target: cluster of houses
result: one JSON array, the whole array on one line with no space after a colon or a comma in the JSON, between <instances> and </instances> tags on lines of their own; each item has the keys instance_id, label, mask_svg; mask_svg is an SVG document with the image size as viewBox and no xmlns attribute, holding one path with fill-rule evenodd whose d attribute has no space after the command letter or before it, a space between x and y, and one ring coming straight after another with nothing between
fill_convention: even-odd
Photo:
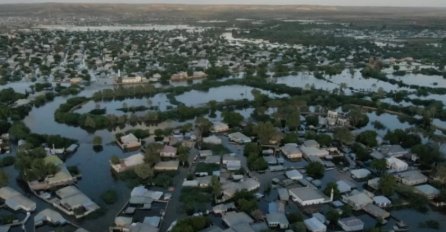
<instances>
[{"instance_id":1,"label":"cluster of houses","mask_svg":"<svg viewBox=\"0 0 446 232\"><path fill-rule=\"evenodd\" d=\"M171 75L170 80L173 81L183 81L199 79L203 79L207 77L207 75L205 72L201 71L196 71L192 72L192 75L190 75L186 72L179 72Z\"/></svg>"},{"instance_id":2,"label":"cluster of houses","mask_svg":"<svg viewBox=\"0 0 446 232\"><path fill-rule=\"evenodd\" d=\"M168 202L171 197L171 194L158 191L149 190L143 186L138 186L133 188L130 194L129 200L115 218L114 225L109 229L112 231L135 232L159 232L160 222L162 221L164 214L162 213ZM135 216L139 213L144 215L142 220Z\"/></svg>"}]
</instances>

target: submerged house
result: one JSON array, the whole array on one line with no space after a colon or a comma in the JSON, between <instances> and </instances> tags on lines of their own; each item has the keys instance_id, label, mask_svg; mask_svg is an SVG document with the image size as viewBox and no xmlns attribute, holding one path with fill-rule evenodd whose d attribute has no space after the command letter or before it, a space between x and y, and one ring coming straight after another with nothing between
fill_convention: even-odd
<instances>
[{"instance_id":1,"label":"submerged house","mask_svg":"<svg viewBox=\"0 0 446 232\"><path fill-rule=\"evenodd\" d=\"M101 208L87 196L74 186L68 186L63 188L56 191L57 199L53 199L49 200L53 203L53 205L63 211L69 215L73 215L77 218L81 218Z\"/></svg>"},{"instance_id":2,"label":"submerged house","mask_svg":"<svg viewBox=\"0 0 446 232\"><path fill-rule=\"evenodd\" d=\"M139 154L136 154L120 160L121 161L117 164L115 164L111 163L111 166L114 171L118 173L121 173L129 170L134 168L139 165L144 164L144 155L141 153L137 153Z\"/></svg>"},{"instance_id":3,"label":"submerged house","mask_svg":"<svg viewBox=\"0 0 446 232\"><path fill-rule=\"evenodd\" d=\"M9 187L3 187L1 188L0 189L0 198L5 202L4 204L9 208L15 211L20 210L22 210L27 212L31 212L35 210L36 208L36 203L32 201L28 198L24 196L19 192Z\"/></svg>"},{"instance_id":4,"label":"submerged house","mask_svg":"<svg viewBox=\"0 0 446 232\"><path fill-rule=\"evenodd\" d=\"M29 187L34 190L45 190L56 187L70 185L76 182L76 178L72 176L68 169L66 167L64 163L58 156L54 155L49 155L44 158L44 162L46 163L50 163L54 165L58 168L58 171L53 175L47 176L44 180L40 181L36 180L28 183Z\"/></svg>"},{"instance_id":5,"label":"submerged house","mask_svg":"<svg viewBox=\"0 0 446 232\"><path fill-rule=\"evenodd\" d=\"M118 145L124 150L136 150L140 148L141 146L141 141L136 136L131 133L129 133L129 134L122 136L117 140Z\"/></svg>"}]
</instances>

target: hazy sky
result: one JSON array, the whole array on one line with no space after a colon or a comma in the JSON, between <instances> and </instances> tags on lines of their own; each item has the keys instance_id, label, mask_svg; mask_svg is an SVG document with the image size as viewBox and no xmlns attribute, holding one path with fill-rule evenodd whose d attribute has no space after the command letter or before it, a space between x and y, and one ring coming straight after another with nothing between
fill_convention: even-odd
<instances>
[{"instance_id":1,"label":"hazy sky","mask_svg":"<svg viewBox=\"0 0 446 232\"><path fill-rule=\"evenodd\" d=\"M174 3L191 4L302 4L325 5L334 5L367 6L407 6L414 7L418 6L431 7L446 7L446 0L0 0L0 3L29 3L52 2L84 2L93 3L169 3L176 4Z\"/></svg>"}]
</instances>

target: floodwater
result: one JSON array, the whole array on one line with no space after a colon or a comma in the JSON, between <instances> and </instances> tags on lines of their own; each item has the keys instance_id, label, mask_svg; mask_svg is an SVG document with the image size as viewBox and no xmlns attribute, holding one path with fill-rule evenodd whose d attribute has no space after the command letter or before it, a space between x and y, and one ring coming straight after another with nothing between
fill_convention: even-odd
<instances>
[{"instance_id":1,"label":"floodwater","mask_svg":"<svg viewBox=\"0 0 446 232\"><path fill-rule=\"evenodd\" d=\"M114 143L114 133L130 129L135 127L129 126L123 129L117 129L113 131L101 130L91 134L80 128L54 122L54 111L70 97L59 96L52 101L39 108L34 108L24 120L25 124L35 133L46 134L57 134L62 136L79 140L80 146L76 153L70 156L66 161L67 166L76 165L79 169L83 177L76 185L92 199L106 209L106 214L98 219L77 221L76 222L90 231L106 231L108 226L112 223L114 217L127 199L130 191L124 182L114 180L110 172L109 161L111 156L116 155L120 157L126 157L135 153L123 153ZM290 76L277 78L277 83L283 83L290 86L307 87L312 85L316 88L330 90L337 88L343 83L355 90L374 91L381 87L385 91L394 91L396 87L388 83L371 79L364 79L356 73L353 76L345 70L342 74L330 77L325 80L316 79L312 75L303 73L296 76ZM221 102L228 99L237 100L243 99L254 100L251 91L256 88L240 85L232 85L213 88L206 91L192 90L177 96L177 100L189 106L203 105L212 100ZM158 94L150 98L128 99L120 101L98 102L91 101L82 106L76 112L84 113L96 108L96 105L107 108L107 114L124 114L117 108L122 108L124 103L128 106L157 106L162 111L172 106L165 94ZM367 126L360 128L356 132L367 130L376 130L380 136L384 136L387 130L404 129L412 127L406 122L400 122L398 116L385 113L378 115L374 112L368 113L370 121ZM422 220L426 220L427 216L420 217L419 213L412 210L397 210L393 212L417 231L431 231L427 229L418 229L418 223ZM99 196L110 188L118 192L119 200L115 205L105 206ZM138 125L134 128L143 128L152 132L157 128L175 127L192 121L182 122L170 121L153 126ZM93 83L78 95L90 97L97 91L111 86ZM101 135L104 143L103 150L97 153L93 150L91 142L94 135ZM16 189L20 189L15 180L18 174L14 167L9 167L5 169L10 176L10 186ZM17 92L29 88L29 83L18 83L9 84L0 88L13 87ZM428 217L440 221L442 228L446 228L442 219L444 215L431 210ZM38 205L38 211L50 206L35 197L31 197ZM247 118L252 114L253 108L235 110ZM372 126L374 121L380 121L387 129L377 130ZM286 95L279 95L263 90L259 90L264 94L274 97L286 97ZM300 167L298 163L286 161L286 166ZM434 120L434 125L446 125L446 121ZM214 120L221 120L221 112L217 111ZM429 97L444 99L442 95L430 95ZM383 101L391 103L391 99ZM346 93L352 92L347 88Z\"/></svg>"},{"instance_id":2,"label":"floodwater","mask_svg":"<svg viewBox=\"0 0 446 232\"><path fill-rule=\"evenodd\" d=\"M153 107L160 111L165 111L174 106L169 102L169 100L165 94L157 94L152 97L137 98L133 98L122 100L117 100L100 102L90 101L83 105L78 109L75 110L75 112L84 114L98 108L106 108L106 114L117 115L122 115L129 114L119 109L121 108L130 107L144 106L148 108ZM136 112L139 113L146 113L144 112Z\"/></svg>"},{"instance_id":3,"label":"floodwater","mask_svg":"<svg viewBox=\"0 0 446 232\"><path fill-rule=\"evenodd\" d=\"M140 31L152 31L150 30L161 31L181 30L196 31L203 30L205 27L195 27L187 25L173 25L149 24L144 25L126 25L104 26L86 26L64 25L40 25L34 28L37 29L54 30L61 30L77 32L98 31L123 31L127 30Z\"/></svg>"},{"instance_id":4,"label":"floodwater","mask_svg":"<svg viewBox=\"0 0 446 232\"><path fill-rule=\"evenodd\" d=\"M231 85L229 86L223 86L214 88L210 88L207 92L195 90L192 90L177 96L176 97L177 100L183 103L187 106L193 106L202 105L212 101L222 102L226 100L239 100L244 99L253 100L255 96L250 92L256 88L247 86L237 85ZM274 94L268 91L257 89L263 94L265 94L271 97L285 97L288 95L280 95Z\"/></svg>"}]
</instances>

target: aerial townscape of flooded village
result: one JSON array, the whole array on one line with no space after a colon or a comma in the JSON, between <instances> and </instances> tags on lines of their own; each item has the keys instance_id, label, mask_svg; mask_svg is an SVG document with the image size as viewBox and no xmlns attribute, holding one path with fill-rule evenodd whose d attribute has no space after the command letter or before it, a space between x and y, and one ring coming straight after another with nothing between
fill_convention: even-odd
<instances>
[{"instance_id":1,"label":"aerial townscape of flooded village","mask_svg":"<svg viewBox=\"0 0 446 232\"><path fill-rule=\"evenodd\" d=\"M357 231L380 232L417 231L421 232L446 231L446 8L409 8L294 6L246 6L67 4L0 5L0 231L73 232L178 232Z\"/></svg>"}]
</instances>

